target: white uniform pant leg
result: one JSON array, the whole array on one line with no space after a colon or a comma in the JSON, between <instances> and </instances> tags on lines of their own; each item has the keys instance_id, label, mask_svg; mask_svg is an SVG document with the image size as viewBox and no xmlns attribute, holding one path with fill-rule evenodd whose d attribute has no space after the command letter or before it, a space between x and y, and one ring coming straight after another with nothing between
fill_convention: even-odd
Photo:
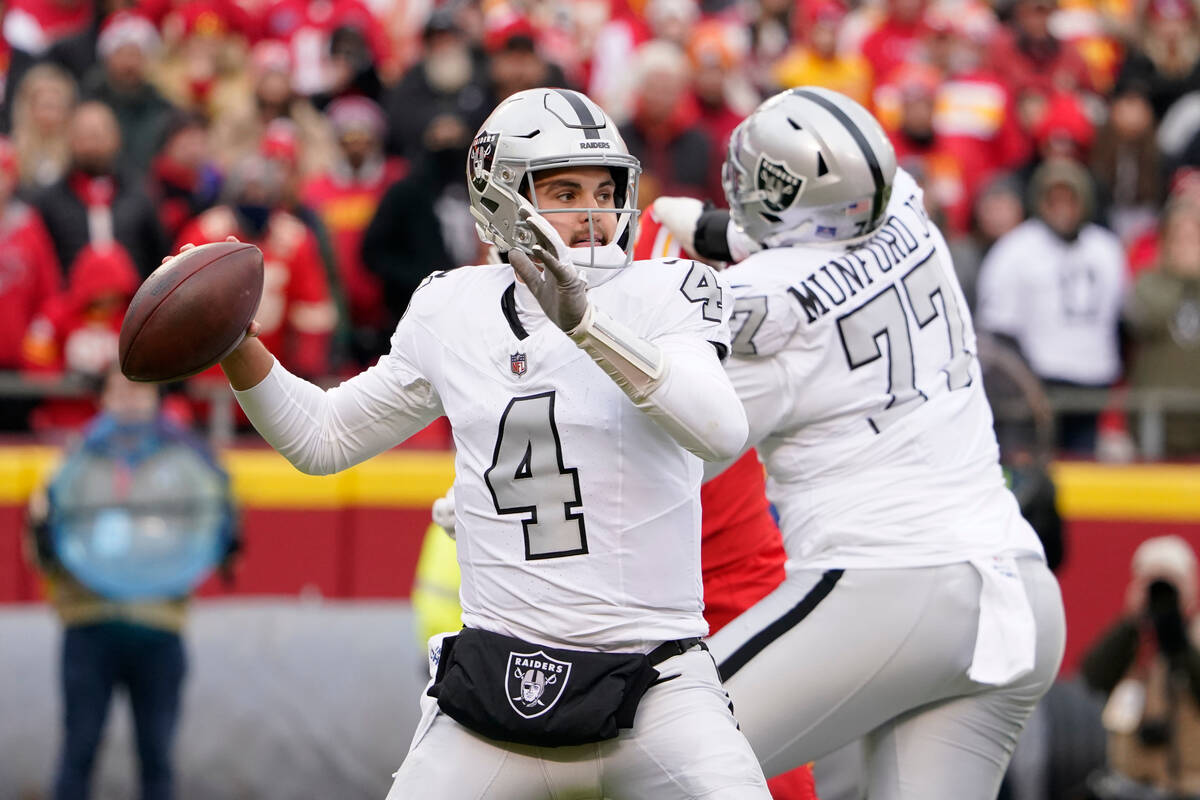
<instances>
[{"instance_id":1,"label":"white uniform pant leg","mask_svg":"<svg viewBox=\"0 0 1200 800\"><path fill-rule=\"evenodd\" d=\"M695 649L660 664L661 682L649 690L638 708L634 726L612 743L605 743L605 795L613 800L647 800L651 798L703 798L707 800L769 800L770 796L758 761L729 710L729 697L721 686L712 657L703 650Z\"/></svg>"},{"instance_id":2,"label":"white uniform pant leg","mask_svg":"<svg viewBox=\"0 0 1200 800\"><path fill-rule=\"evenodd\" d=\"M441 800L639 800L770 800L760 766L733 718L710 655L698 648L659 664L662 681L649 689L640 703L633 728L613 740L592 745L558 748L540 748L499 742L476 735L436 709L436 701L423 697L423 717L409 754L397 774L387 800L434 798Z\"/></svg>"},{"instance_id":3,"label":"white uniform pant leg","mask_svg":"<svg viewBox=\"0 0 1200 800\"><path fill-rule=\"evenodd\" d=\"M1001 687L972 684L973 693L950 698L910 712L881 726L867 736L869 795L870 800L908 800L912 798L956 798L990 800L996 797L1022 728L1057 674L1066 632L1058 584L1049 570L1030 559L1020 562L1023 581L1039 627L1034 670Z\"/></svg>"},{"instance_id":4,"label":"white uniform pant leg","mask_svg":"<svg viewBox=\"0 0 1200 800\"><path fill-rule=\"evenodd\" d=\"M1006 731L987 746L1006 762L1024 719L1052 681L1061 657L1064 634L1061 600L1056 582L1040 560L1023 559L1019 562L1038 626L1037 664L1033 672L1002 688L977 684L965 677L973 654L978 621L980 577L968 563L917 569L849 570L839 574L800 570L790 575L782 586L713 637L710 644L721 668L740 723L770 777L827 754L911 711L962 696L992 694L1011 697L1018 707L1009 714L983 704L999 729ZM968 791L910 796L930 800L992 797L977 785Z\"/></svg>"}]
</instances>

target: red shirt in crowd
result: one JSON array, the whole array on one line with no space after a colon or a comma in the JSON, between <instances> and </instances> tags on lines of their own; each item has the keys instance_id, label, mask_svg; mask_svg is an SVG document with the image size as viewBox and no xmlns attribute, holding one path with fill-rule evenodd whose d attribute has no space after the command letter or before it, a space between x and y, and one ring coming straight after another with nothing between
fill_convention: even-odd
<instances>
[{"instance_id":1,"label":"red shirt in crowd","mask_svg":"<svg viewBox=\"0 0 1200 800\"><path fill-rule=\"evenodd\" d=\"M292 56L293 78L297 91L306 94L326 89L324 67L328 57L330 35L338 27L351 27L361 31L377 64L387 63L391 57L391 43L380 21L362 0L273 0L263 12L257 27L262 38L282 40L287 43Z\"/></svg>"},{"instance_id":2,"label":"red shirt in crowd","mask_svg":"<svg viewBox=\"0 0 1200 800\"><path fill-rule=\"evenodd\" d=\"M140 278L128 254L119 244L87 245L77 256L69 273L66 291L47 300L29 325L22 343L21 362L25 372L47 375L70 373L99 377L104 374L117 358L119 332L127 306L140 282ZM44 401L30 418L35 430L78 428L97 412L94 400L89 398L54 398Z\"/></svg>"},{"instance_id":3,"label":"red shirt in crowd","mask_svg":"<svg viewBox=\"0 0 1200 800\"><path fill-rule=\"evenodd\" d=\"M156 0L153 13L149 13L144 0L138 10L154 19L161 29L174 27L190 34L219 35L232 31L253 39L257 33L257 22L246 9L235 0Z\"/></svg>"},{"instance_id":4,"label":"red shirt in crowd","mask_svg":"<svg viewBox=\"0 0 1200 800\"><path fill-rule=\"evenodd\" d=\"M264 285L262 298L255 318L262 328L260 339L288 370L306 377L322 375L328 371L328 344L336 319L315 237L300 220L283 211L273 211L262 238L254 238L241 229L230 207L218 206L202 214L182 228L176 249L184 243L198 244L224 241L229 234L258 246L264 254Z\"/></svg>"},{"instance_id":5,"label":"red shirt in crowd","mask_svg":"<svg viewBox=\"0 0 1200 800\"><path fill-rule=\"evenodd\" d=\"M991 41L989 62L996 66L1007 82L1010 89L1017 95L1030 91L1049 96L1059 92L1092 91L1093 83L1087 62L1072 42L1052 40L1033 51L1028 51L1018 46L1017 36L1011 31L1002 28Z\"/></svg>"},{"instance_id":6,"label":"red shirt in crowd","mask_svg":"<svg viewBox=\"0 0 1200 800\"><path fill-rule=\"evenodd\" d=\"M0 214L0 306L5 310L0 316L0 370L15 370L21 365L22 343L29 325L41 307L61 291L61 272L52 242L38 214L26 204L14 200Z\"/></svg>"},{"instance_id":7,"label":"red shirt in crowd","mask_svg":"<svg viewBox=\"0 0 1200 800\"><path fill-rule=\"evenodd\" d=\"M922 21L910 22L902 22L888 17L871 33L864 40L861 47L862 54L870 64L876 80L885 79L898 67L915 60L916 51L924 37L929 34L929 28Z\"/></svg>"},{"instance_id":8,"label":"red shirt in crowd","mask_svg":"<svg viewBox=\"0 0 1200 800\"><path fill-rule=\"evenodd\" d=\"M7 4L7 18L5 22L5 37L12 46L39 56L52 45L60 40L85 31L93 20L94 4L92 0L79 0L75 2L49 2L45 0L10 0Z\"/></svg>"},{"instance_id":9,"label":"red shirt in crowd","mask_svg":"<svg viewBox=\"0 0 1200 800\"><path fill-rule=\"evenodd\" d=\"M898 164L917 176L940 220L947 228L956 233L966 233L970 225L972 196L968 190L968 177L964 172L961 162L936 134L931 142L917 142L906 136L902 130L889 131L889 137L895 150ZM973 188L980 185L972 181Z\"/></svg>"},{"instance_id":10,"label":"red shirt in crowd","mask_svg":"<svg viewBox=\"0 0 1200 800\"><path fill-rule=\"evenodd\" d=\"M710 160L711 162L709 182L712 194L709 198L722 208L726 206L721 180L721 171L725 157L727 144L734 129L745 117L726 104L715 107L699 102L700 115L699 124L707 133L712 144Z\"/></svg>"},{"instance_id":11,"label":"red shirt in crowd","mask_svg":"<svg viewBox=\"0 0 1200 800\"><path fill-rule=\"evenodd\" d=\"M315 177L306 184L303 191L303 202L319 213L331 235L351 321L354 325L379 326L386 324L387 312L383 300L383 291L379 278L364 267L361 254L363 234L375 213L382 195L391 184L402 177L405 170L403 162L397 159L380 160L374 163L369 163L356 174L351 174L348 168L335 169Z\"/></svg>"},{"instance_id":12,"label":"red shirt in crowd","mask_svg":"<svg viewBox=\"0 0 1200 800\"><path fill-rule=\"evenodd\" d=\"M1017 168L1027 161L1031 153L1031 143L1019 125L1014 97L1005 84L984 70L948 78L938 91L933 122L934 131L948 155L958 160L966 180L967 194L972 201L980 188L999 172Z\"/></svg>"},{"instance_id":13,"label":"red shirt in crowd","mask_svg":"<svg viewBox=\"0 0 1200 800\"><path fill-rule=\"evenodd\" d=\"M638 202L647 203L659 196L685 196L711 200L724 197L718 170L715 176L711 167L714 153L722 153L724 144L715 142L701 123L700 106L696 97L690 91L683 94L666 119L660 120L650 119L644 112L645 100L638 99L625 139L643 166Z\"/></svg>"}]
</instances>

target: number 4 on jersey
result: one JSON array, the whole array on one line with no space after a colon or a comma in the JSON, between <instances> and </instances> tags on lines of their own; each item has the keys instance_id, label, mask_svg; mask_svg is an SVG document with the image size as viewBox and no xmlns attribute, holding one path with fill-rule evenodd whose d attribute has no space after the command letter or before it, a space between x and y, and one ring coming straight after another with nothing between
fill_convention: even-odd
<instances>
[{"instance_id":1,"label":"number 4 on jersey","mask_svg":"<svg viewBox=\"0 0 1200 800\"><path fill-rule=\"evenodd\" d=\"M554 416L555 392L551 391L512 399L502 415L492 463L483 475L499 514L527 514L522 520L526 561L584 554L588 553L584 516L578 509L582 504L577 469L564 466L561 444Z\"/></svg>"},{"instance_id":2,"label":"number 4 on jersey","mask_svg":"<svg viewBox=\"0 0 1200 800\"><path fill-rule=\"evenodd\" d=\"M720 322L724 298L722 288L709 268L694 261L680 288L681 293L692 303L700 303L701 313L705 321Z\"/></svg>"}]
</instances>

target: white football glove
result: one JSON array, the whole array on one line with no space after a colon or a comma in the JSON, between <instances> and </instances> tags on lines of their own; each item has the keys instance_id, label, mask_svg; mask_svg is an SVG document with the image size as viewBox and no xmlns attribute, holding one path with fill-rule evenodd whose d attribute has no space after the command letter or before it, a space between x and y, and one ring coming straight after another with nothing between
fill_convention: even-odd
<instances>
[{"instance_id":1,"label":"white football glove","mask_svg":"<svg viewBox=\"0 0 1200 800\"><path fill-rule=\"evenodd\" d=\"M432 508L432 516L433 522L441 527L452 540L456 540L454 490L452 486L443 497L434 501Z\"/></svg>"},{"instance_id":2,"label":"white football glove","mask_svg":"<svg viewBox=\"0 0 1200 800\"><path fill-rule=\"evenodd\" d=\"M704 207L702 201L691 198L662 196L656 199L651 206L653 215L681 245L689 258L697 258L694 241L697 224Z\"/></svg>"},{"instance_id":3,"label":"white football glove","mask_svg":"<svg viewBox=\"0 0 1200 800\"><path fill-rule=\"evenodd\" d=\"M541 271L523 251L516 249L508 251L509 261L517 274L535 297L547 317L565 332L571 332L577 328L588 310L587 285L576 267L567 258L561 258L552 251L558 250L536 223L541 219L523 207L520 212L522 220L528 222L537 242L533 247L534 256L545 269Z\"/></svg>"}]
</instances>

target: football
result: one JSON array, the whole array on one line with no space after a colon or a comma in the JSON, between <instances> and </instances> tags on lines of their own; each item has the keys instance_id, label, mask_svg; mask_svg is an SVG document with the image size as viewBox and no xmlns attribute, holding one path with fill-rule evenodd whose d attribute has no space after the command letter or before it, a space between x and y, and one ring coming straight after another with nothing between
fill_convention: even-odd
<instances>
[{"instance_id":1,"label":"football","mask_svg":"<svg viewBox=\"0 0 1200 800\"><path fill-rule=\"evenodd\" d=\"M140 286L126 312L119 335L119 360L123 374L133 381L164 382L178 380L204 371L228 355L242 340L260 302L264 277L262 252L252 244L237 242L220 242L198 246L181 253L160 266Z\"/></svg>"}]
</instances>

